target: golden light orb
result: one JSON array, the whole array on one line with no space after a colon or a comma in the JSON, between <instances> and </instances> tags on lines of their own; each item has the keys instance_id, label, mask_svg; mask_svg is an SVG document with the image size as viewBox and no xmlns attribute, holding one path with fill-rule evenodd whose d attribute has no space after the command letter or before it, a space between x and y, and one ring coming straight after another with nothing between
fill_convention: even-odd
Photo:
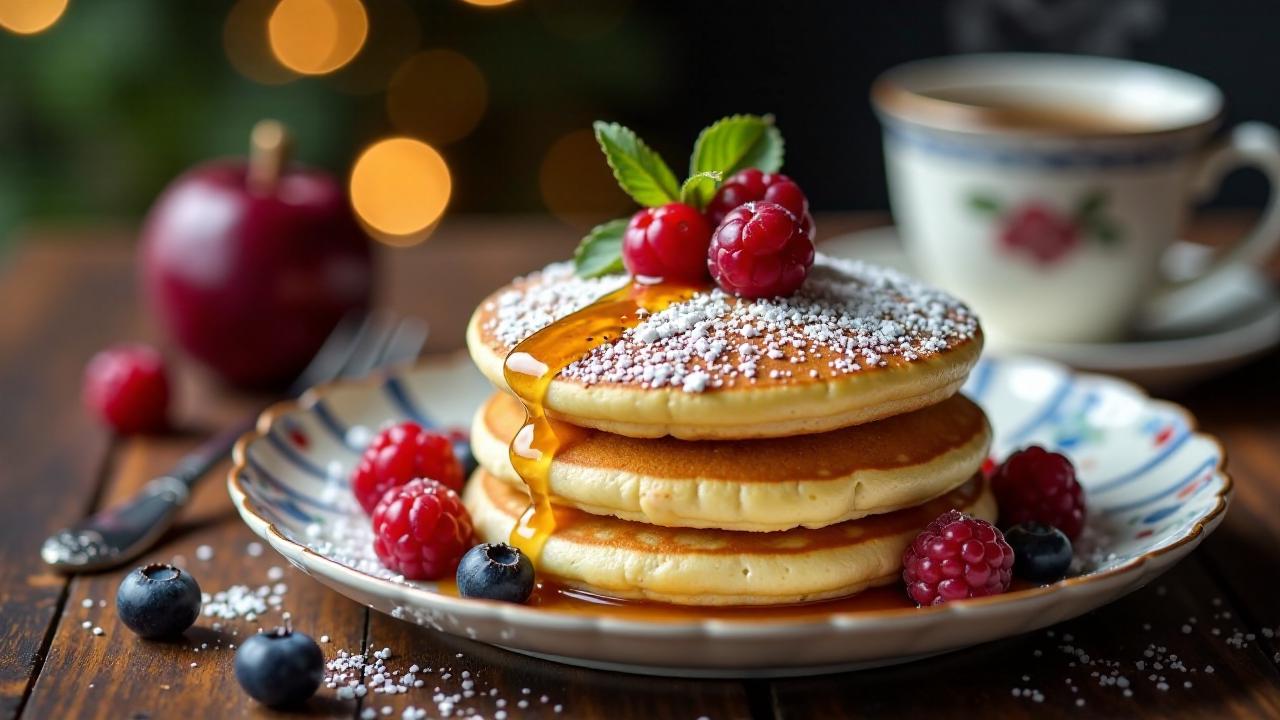
<instances>
[{"instance_id":1,"label":"golden light orb","mask_svg":"<svg viewBox=\"0 0 1280 720\"><path fill-rule=\"evenodd\" d=\"M48 29L63 15L67 7L68 0L0 0L0 27L18 35L32 35Z\"/></svg>"},{"instance_id":2,"label":"golden light orb","mask_svg":"<svg viewBox=\"0 0 1280 720\"><path fill-rule=\"evenodd\" d=\"M349 189L353 208L359 218L378 240L393 245L411 245L424 239L444 213L451 195L452 182L448 166L439 152L424 142L409 137L392 137L375 142L363 151L356 161L350 174Z\"/></svg>"},{"instance_id":3,"label":"golden light orb","mask_svg":"<svg viewBox=\"0 0 1280 720\"><path fill-rule=\"evenodd\" d=\"M495 7L509 4L515 1L513 0L463 0L468 4L481 7Z\"/></svg>"},{"instance_id":4,"label":"golden light orb","mask_svg":"<svg viewBox=\"0 0 1280 720\"><path fill-rule=\"evenodd\" d=\"M361 51L368 34L368 16L361 0L279 0L268 19L268 36L272 52L278 61L290 70L307 75L322 75L335 71L348 63Z\"/></svg>"},{"instance_id":5,"label":"golden light orb","mask_svg":"<svg viewBox=\"0 0 1280 720\"><path fill-rule=\"evenodd\" d=\"M468 58L452 50L436 49L415 54L403 63L392 76L386 98L388 116L399 131L441 144L453 142L469 135L483 116L488 102L488 86L482 71Z\"/></svg>"}]
</instances>

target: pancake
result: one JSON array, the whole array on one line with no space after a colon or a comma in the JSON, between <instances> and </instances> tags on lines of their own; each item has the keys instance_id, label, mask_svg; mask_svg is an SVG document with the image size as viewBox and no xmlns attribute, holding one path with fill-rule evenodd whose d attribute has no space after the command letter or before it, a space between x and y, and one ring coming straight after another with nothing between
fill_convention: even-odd
<instances>
[{"instance_id":1,"label":"pancake","mask_svg":"<svg viewBox=\"0 0 1280 720\"><path fill-rule=\"evenodd\" d=\"M685 439L740 439L817 433L869 422L936 404L957 392L980 355L983 337L975 316L958 300L892 270L818 255L806 284L792 297L763 300L745 300L711 288L645 317L638 325L585 352L550 383L544 402L549 415L576 425L633 437L651 438L668 435ZM558 263L514 282L483 301L470 319L467 343L476 365L499 388L508 389L503 376L504 361L515 346L535 332L629 282L623 275L587 280L575 277L568 263ZM586 338L565 338L568 343L587 342Z\"/></svg>"},{"instance_id":2,"label":"pancake","mask_svg":"<svg viewBox=\"0 0 1280 720\"><path fill-rule=\"evenodd\" d=\"M815 528L916 505L955 489L979 470L990 446L991 433L983 410L960 394L931 407L871 423L815 435L744 441L689 441L672 438L637 439L591 430L570 431L571 439L555 456L548 471L548 486L553 502L592 513L660 526L752 531L780 531L800 526ZM481 467L505 482L524 488L509 460L508 445L524 421L524 408L510 395L496 392L476 414L471 433L472 450Z\"/></svg>"},{"instance_id":3,"label":"pancake","mask_svg":"<svg viewBox=\"0 0 1280 720\"><path fill-rule=\"evenodd\" d=\"M540 576L572 588L614 598L660 601L684 605L775 605L821 600L853 594L867 588L898 581L902 553L920 529L948 509L957 508L988 520L995 520L996 505L986 481L977 475L958 489L917 507L818 529L797 529L775 533L744 533L718 530L661 528L564 508L556 509L557 528L544 545L537 563ZM480 540L503 543L529 501L523 493L479 468L469 482L463 496Z\"/></svg>"}]
</instances>

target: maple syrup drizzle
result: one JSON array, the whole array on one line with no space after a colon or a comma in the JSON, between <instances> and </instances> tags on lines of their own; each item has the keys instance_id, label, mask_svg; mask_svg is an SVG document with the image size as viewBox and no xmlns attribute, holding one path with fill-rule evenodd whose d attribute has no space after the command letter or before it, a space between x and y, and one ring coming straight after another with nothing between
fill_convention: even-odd
<instances>
[{"instance_id":1,"label":"maple syrup drizzle","mask_svg":"<svg viewBox=\"0 0 1280 720\"><path fill-rule=\"evenodd\" d=\"M656 313L675 303L687 300L703 288L671 283L645 284L630 282L625 286L604 296L590 305L553 322L522 341L509 353L504 363L504 380L525 407L526 420L510 445L509 455L514 468L528 488L531 502L512 530L509 542L522 551L536 564L542 547L555 528L556 522L548 489L548 471L557 451L571 443L582 432L573 426L547 417L544 401L552 380L564 369L597 347L616 340L626 330L636 326L644 319L644 313Z\"/></svg>"}]
</instances>

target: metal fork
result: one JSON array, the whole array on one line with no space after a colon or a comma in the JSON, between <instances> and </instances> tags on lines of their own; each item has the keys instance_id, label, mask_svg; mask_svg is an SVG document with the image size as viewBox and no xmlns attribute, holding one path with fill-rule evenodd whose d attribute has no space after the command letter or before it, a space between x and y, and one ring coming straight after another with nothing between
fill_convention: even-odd
<instances>
[{"instance_id":1,"label":"metal fork","mask_svg":"<svg viewBox=\"0 0 1280 720\"><path fill-rule=\"evenodd\" d=\"M128 562L153 546L175 520L197 482L227 456L237 439L255 426L257 413L210 439L180 460L171 471L148 482L133 498L96 514L47 538L40 551L45 562L61 571L78 572L102 570ZM338 378L359 377L379 368L411 360L417 356L426 340L427 328L423 321L413 318L398 318L386 310L347 317L339 323L309 364L288 390L289 397L296 397L312 386Z\"/></svg>"}]
</instances>

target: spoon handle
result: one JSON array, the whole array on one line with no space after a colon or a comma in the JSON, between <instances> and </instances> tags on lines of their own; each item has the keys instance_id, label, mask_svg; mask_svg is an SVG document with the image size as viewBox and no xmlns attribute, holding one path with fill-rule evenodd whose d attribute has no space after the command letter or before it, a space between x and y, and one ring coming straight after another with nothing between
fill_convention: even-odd
<instances>
[{"instance_id":1,"label":"spoon handle","mask_svg":"<svg viewBox=\"0 0 1280 720\"><path fill-rule=\"evenodd\" d=\"M41 547L41 556L51 567L68 572L86 572L111 568L133 559L151 547L173 523L198 481L227 456L237 439L253 427L255 418L251 417L211 438L186 455L167 473L151 480L135 495L121 503L94 514L74 525L50 536Z\"/></svg>"}]
</instances>

